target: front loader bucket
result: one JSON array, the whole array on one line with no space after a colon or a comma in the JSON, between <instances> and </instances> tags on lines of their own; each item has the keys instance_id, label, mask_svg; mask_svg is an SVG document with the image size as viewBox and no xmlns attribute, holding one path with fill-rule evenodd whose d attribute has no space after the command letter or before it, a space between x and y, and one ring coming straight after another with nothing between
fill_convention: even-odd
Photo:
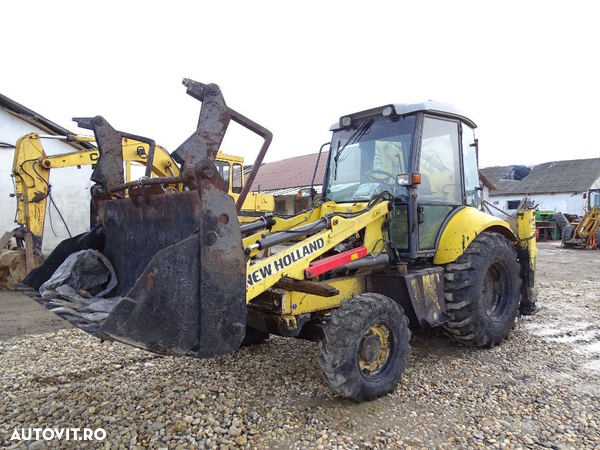
<instances>
[{"instance_id":1,"label":"front loader bucket","mask_svg":"<svg viewBox=\"0 0 600 450\"><path fill-rule=\"evenodd\" d=\"M203 181L202 198L196 190L172 194L153 195L146 198L112 200L106 204L103 225L84 234L62 242L41 266L29 274L22 284L22 290L37 301L74 325L102 339L118 341L161 354L212 357L236 351L245 335L245 260L235 207L232 198L209 183ZM86 249L99 250L112 264L119 284L111 295L116 298L108 308L96 307L106 303L106 299L82 299L70 303L64 298L41 297L38 290L71 253Z\"/></svg>"},{"instance_id":2,"label":"front loader bucket","mask_svg":"<svg viewBox=\"0 0 600 450\"><path fill-rule=\"evenodd\" d=\"M42 265L25 278L19 288L28 295L72 324L101 339L118 341L161 354L201 357L214 357L235 351L241 345L246 329L246 263L235 203L214 163L230 119L263 137L265 141L236 206L238 210L273 137L269 131L226 106L219 87L184 79L187 93L202 102L197 130L171 155L181 165L178 176L149 178L123 183L122 137L148 142L146 138L117 131L102 117L75 119L81 127L93 130L100 156L90 179L96 183L92 188L92 230L61 242ZM96 280L93 289L83 288L81 280ZM167 193L173 183L185 187L181 192Z\"/></svg>"}]
</instances>

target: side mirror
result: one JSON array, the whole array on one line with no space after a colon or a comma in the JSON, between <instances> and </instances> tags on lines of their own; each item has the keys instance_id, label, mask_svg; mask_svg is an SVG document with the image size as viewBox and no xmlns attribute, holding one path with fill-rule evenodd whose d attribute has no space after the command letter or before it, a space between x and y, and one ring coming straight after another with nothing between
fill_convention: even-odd
<instances>
[{"instance_id":1,"label":"side mirror","mask_svg":"<svg viewBox=\"0 0 600 450\"><path fill-rule=\"evenodd\" d=\"M421 173L409 173L407 174L400 174L396 176L396 183L400 186L409 187L421 184Z\"/></svg>"}]
</instances>

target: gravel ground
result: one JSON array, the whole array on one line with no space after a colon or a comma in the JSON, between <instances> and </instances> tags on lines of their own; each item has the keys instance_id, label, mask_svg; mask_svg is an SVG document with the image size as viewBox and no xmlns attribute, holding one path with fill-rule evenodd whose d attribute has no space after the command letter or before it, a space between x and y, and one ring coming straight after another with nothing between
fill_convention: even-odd
<instances>
[{"instance_id":1,"label":"gravel ground","mask_svg":"<svg viewBox=\"0 0 600 450\"><path fill-rule=\"evenodd\" d=\"M212 360L161 357L118 344L103 343L73 328L37 335L25 335L0 341L0 448L25 448L27 444L9 440L14 429L33 427L103 427L108 435L103 442L77 442L77 447L120 448L356 448L560 448L600 448L600 252L557 249L545 243L539 259L539 303L542 308L537 315L520 320L507 342L491 350L477 350L458 345L435 330L415 332L411 342L413 350L401 383L393 394L369 403L356 404L336 397L319 375L317 344L273 337L266 344L242 349L234 354ZM36 441L29 448L68 447L73 441Z\"/></svg>"}]
</instances>

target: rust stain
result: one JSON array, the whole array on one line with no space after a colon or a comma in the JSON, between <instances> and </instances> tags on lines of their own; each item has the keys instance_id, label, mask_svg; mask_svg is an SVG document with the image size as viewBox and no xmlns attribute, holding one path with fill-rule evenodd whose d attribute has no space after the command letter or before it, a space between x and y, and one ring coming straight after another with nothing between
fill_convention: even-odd
<instances>
[{"instance_id":1,"label":"rust stain","mask_svg":"<svg viewBox=\"0 0 600 450\"><path fill-rule=\"evenodd\" d=\"M143 278L141 287L141 291L151 290L154 286L154 282L153 277L154 277L154 273L150 273L145 277Z\"/></svg>"},{"instance_id":2,"label":"rust stain","mask_svg":"<svg viewBox=\"0 0 600 450\"><path fill-rule=\"evenodd\" d=\"M40 191L36 191L33 195L31 199L32 202L39 202L45 199L46 195L46 192Z\"/></svg>"}]
</instances>

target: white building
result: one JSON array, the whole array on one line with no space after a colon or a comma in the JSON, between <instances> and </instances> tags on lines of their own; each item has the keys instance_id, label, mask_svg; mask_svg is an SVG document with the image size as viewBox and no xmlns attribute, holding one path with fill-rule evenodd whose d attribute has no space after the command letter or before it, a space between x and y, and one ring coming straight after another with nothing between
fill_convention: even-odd
<instances>
[{"instance_id":1,"label":"white building","mask_svg":"<svg viewBox=\"0 0 600 450\"><path fill-rule=\"evenodd\" d=\"M513 165L485 168L481 170L496 188L490 192L490 202L495 206L509 213L513 213L524 196L528 196L539 205L537 209L580 215L594 206L600 206L600 157L591 159L573 160L544 163L531 167Z\"/></svg>"},{"instance_id":2,"label":"white building","mask_svg":"<svg viewBox=\"0 0 600 450\"><path fill-rule=\"evenodd\" d=\"M89 229L90 193L89 194L91 166L83 166L79 169L75 167L69 168L53 169L50 174L51 195L54 202L48 201L45 221L44 238L42 250L46 254L61 241L69 236L66 228L56 209L60 211L72 235L77 235ZM66 135L69 131L9 98L0 94L0 235L17 227L15 222L16 200L10 197L14 190L11 174L15 147L17 141L21 136L34 132L44 135ZM52 139L45 139L42 144L47 155L67 153L85 149L80 145Z\"/></svg>"}]
</instances>

